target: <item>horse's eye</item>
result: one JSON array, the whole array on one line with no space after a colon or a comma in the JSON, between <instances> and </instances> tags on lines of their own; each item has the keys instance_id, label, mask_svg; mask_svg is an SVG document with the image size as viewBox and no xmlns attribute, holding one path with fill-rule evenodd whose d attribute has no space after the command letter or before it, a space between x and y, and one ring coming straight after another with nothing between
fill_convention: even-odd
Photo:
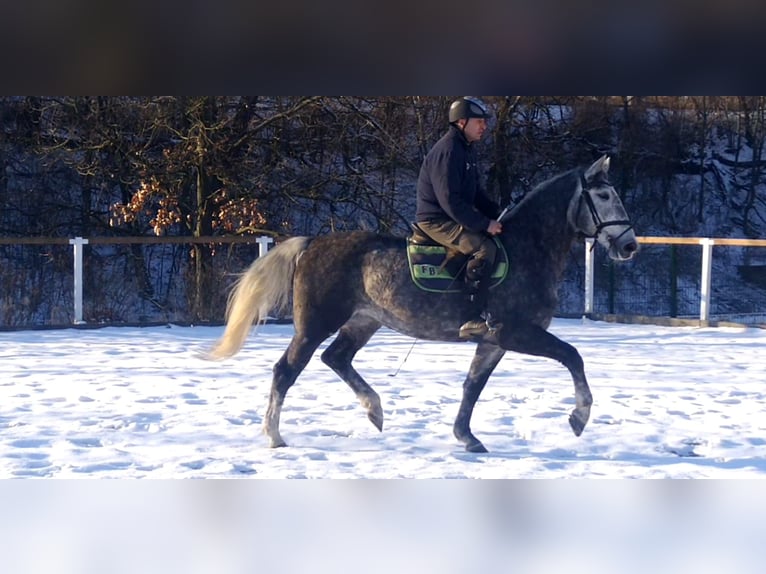
<instances>
[{"instance_id":1,"label":"horse's eye","mask_svg":"<svg viewBox=\"0 0 766 574\"><path fill-rule=\"evenodd\" d=\"M599 192L597 195L597 197L601 200L605 201L609 199L610 195L606 192Z\"/></svg>"}]
</instances>

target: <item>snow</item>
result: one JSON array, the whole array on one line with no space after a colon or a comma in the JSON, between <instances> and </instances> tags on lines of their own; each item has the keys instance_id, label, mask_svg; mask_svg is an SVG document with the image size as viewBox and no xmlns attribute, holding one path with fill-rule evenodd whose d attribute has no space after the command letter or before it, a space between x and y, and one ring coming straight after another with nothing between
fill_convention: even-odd
<instances>
[{"instance_id":1,"label":"snow","mask_svg":"<svg viewBox=\"0 0 766 574\"><path fill-rule=\"evenodd\" d=\"M175 327L78 329L0 333L4 375L0 381L0 477L117 478L124 480L0 480L0 537L3 541L3 573L191 574L269 572L273 574L405 573L566 572L573 574L661 572L761 572L766 494L761 480L572 480L582 478L763 478L766 471L763 373L766 362L766 330L659 327L557 319L550 330L581 350L595 400L591 422L579 439L572 435L566 418L573 405L572 381L563 367L546 359L510 354L502 360L476 407L472 429L492 452L468 455L450 434L473 344L429 344L382 329L358 355L355 366L380 394L387 419L383 434L373 428L350 390L315 356L287 397L281 426L289 448L270 450L260 431L273 366L292 336L291 325L263 325L237 357L218 364L198 358L223 331L217 327ZM354 478L557 478L562 480L336 480ZM132 478L242 478L250 480L136 480ZM274 480L300 477L336 479L314 481Z\"/></svg>"},{"instance_id":2,"label":"snow","mask_svg":"<svg viewBox=\"0 0 766 574\"><path fill-rule=\"evenodd\" d=\"M0 333L0 354L5 373L0 382L0 477L113 478L706 478L766 478L766 331L758 329L669 327L615 324L556 318L549 330L581 351L594 398L591 421L580 438L574 436L566 420L574 405L572 380L564 367L548 359L508 353L495 371L475 408L471 428L491 453L467 454L451 433L461 394L461 386L475 346L417 341L383 328L358 354L353 365L381 396L386 420L382 434L370 424L352 392L319 358L323 345L287 395L280 428L289 447L270 450L260 428L271 382L271 370L292 337L292 325L262 325L238 355L224 362L206 362L198 356L222 334L222 327L169 327L44 330Z\"/></svg>"}]
</instances>

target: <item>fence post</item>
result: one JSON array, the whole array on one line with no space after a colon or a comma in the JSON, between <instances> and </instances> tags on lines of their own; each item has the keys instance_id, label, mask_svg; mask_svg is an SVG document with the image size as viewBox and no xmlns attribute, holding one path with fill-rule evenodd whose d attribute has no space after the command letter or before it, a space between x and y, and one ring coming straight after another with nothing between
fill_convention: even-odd
<instances>
[{"instance_id":1,"label":"fence post","mask_svg":"<svg viewBox=\"0 0 766 574\"><path fill-rule=\"evenodd\" d=\"M593 254L595 239L591 238L587 238L585 241L585 292L584 313L586 317L593 313L594 301L594 271Z\"/></svg>"},{"instance_id":2,"label":"fence post","mask_svg":"<svg viewBox=\"0 0 766 574\"><path fill-rule=\"evenodd\" d=\"M678 316L678 267L677 246L674 244L670 244L670 251L670 317L675 318Z\"/></svg>"},{"instance_id":3,"label":"fence post","mask_svg":"<svg viewBox=\"0 0 766 574\"><path fill-rule=\"evenodd\" d=\"M258 243L259 249L259 257L265 256L268 251L270 243L271 245L274 241L273 238L266 236L260 236L256 239L256 243Z\"/></svg>"},{"instance_id":4,"label":"fence post","mask_svg":"<svg viewBox=\"0 0 766 574\"><path fill-rule=\"evenodd\" d=\"M714 239L703 238L699 241L702 246L702 268L701 272L700 320L702 322L708 322L710 314L711 286L712 264L712 248L715 243Z\"/></svg>"},{"instance_id":5,"label":"fence post","mask_svg":"<svg viewBox=\"0 0 766 574\"><path fill-rule=\"evenodd\" d=\"M84 324L83 315L83 246L90 241L81 237L77 237L69 240L69 244L73 245L74 265L74 324Z\"/></svg>"}]
</instances>

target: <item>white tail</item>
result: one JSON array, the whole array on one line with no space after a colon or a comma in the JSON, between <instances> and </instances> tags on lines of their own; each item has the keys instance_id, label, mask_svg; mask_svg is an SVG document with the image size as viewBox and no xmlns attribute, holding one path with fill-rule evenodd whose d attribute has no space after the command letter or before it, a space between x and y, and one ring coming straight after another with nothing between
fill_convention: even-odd
<instances>
[{"instance_id":1,"label":"white tail","mask_svg":"<svg viewBox=\"0 0 766 574\"><path fill-rule=\"evenodd\" d=\"M239 278L234 285L228 299L226 314L226 327L224 333L205 358L213 360L221 360L235 355L242 347L253 324L263 323L271 310L282 311L286 309L292 288L293 278L299 255L305 250L309 242L308 237L294 237L280 243L265 255L257 259Z\"/></svg>"}]
</instances>

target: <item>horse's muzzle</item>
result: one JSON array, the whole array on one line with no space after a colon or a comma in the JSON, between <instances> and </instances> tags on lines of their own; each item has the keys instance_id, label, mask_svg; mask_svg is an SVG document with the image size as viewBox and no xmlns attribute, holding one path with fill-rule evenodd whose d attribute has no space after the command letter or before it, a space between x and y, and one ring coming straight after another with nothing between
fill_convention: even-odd
<instances>
[{"instance_id":1,"label":"horse's muzzle","mask_svg":"<svg viewBox=\"0 0 766 574\"><path fill-rule=\"evenodd\" d=\"M632 228L632 226L628 226L620 233L615 236L607 237L606 241L608 244L608 254L611 259L619 261L626 261L631 259L639 250L639 244Z\"/></svg>"},{"instance_id":2,"label":"horse's muzzle","mask_svg":"<svg viewBox=\"0 0 766 574\"><path fill-rule=\"evenodd\" d=\"M618 247L618 255L619 259L624 260L628 260L638 253L639 248L639 244L635 239L631 239Z\"/></svg>"}]
</instances>

